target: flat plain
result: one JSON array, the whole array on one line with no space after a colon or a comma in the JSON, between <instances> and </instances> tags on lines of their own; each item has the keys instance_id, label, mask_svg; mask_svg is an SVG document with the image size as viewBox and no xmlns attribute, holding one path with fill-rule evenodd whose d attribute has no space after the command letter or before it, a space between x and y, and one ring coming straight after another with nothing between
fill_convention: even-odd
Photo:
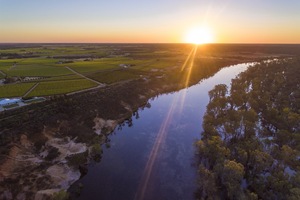
<instances>
[{"instance_id":1,"label":"flat plain","mask_svg":"<svg viewBox=\"0 0 300 200\"><path fill-rule=\"evenodd\" d=\"M4 84L0 84L0 98L13 97L20 97L30 90L33 84L40 83L37 87L30 92L27 96L48 96L64 94L89 88L96 87L91 80L91 79L108 85L130 80L142 78L146 80L155 77L161 77L167 74L174 69L183 67L185 61L192 53L194 46L187 44L83 44L2 44L0 47L0 78ZM278 46L266 45L204 45L197 47L198 51L195 58L195 62L201 63L209 67L214 62L221 62L231 60L234 64L237 60L250 61L254 58L266 59L271 54L284 55L294 49L295 45L286 45L282 48ZM256 53L257 50L264 53ZM55 86L59 83L60 87Z\"/></svg>"},{"instance_id":2,"label":"flat plain","mask_svg":"<svg viewBox=\"0 0 300 200\"><path fill-rule=\"evenodd\" d=\"M173 78L180 75L174 74L168 72L184 66L186 60L192 56L194 45L186 44L0 44L0 98L17 97L22 97L25 93L27 97L40 96L51 96L71 93L99 86L100 84L109 85L141 78L145 80L156 78L161 78L168 74ZM272 55L281 56L285 56L290 52L294 52L298 50L296 45L230 45L213 44L197 46L197 52L194 59L195 63L200 63L206 67L219 63L243 61L272 58ZM36 83L38 87L32 88Z\"/></svg>"},{"instance_id":3,"label":"flat plain","mask_svg":"<svg viewBox=\"0 0 300 200\"><path fill-rule=\"evenodd\" d=\"M161 51L156 51L156 46L150 46L137 45L135 48L130 45L108 45L86 44L78 44L74 45L62 44L57 45L51 44L41 44L37 45L31 44L14 44L16 45L1 46L0 51L0 78L5 84L0 85L0 98L11 97L20 97L30 90L31 86L37 83L40 84L27 95L28 97L37 96L47 96L64 94L98 86L88 79L92 79L105 84L113 84L122 81L131 80L145 76L146 77L156 74L157 71L180 65L185 59L182 53L186 51L186 47L181 50L177 50L168 49ZM79 74L76 74L70 70L73 70Z\"/></svg>"}]
</instances>

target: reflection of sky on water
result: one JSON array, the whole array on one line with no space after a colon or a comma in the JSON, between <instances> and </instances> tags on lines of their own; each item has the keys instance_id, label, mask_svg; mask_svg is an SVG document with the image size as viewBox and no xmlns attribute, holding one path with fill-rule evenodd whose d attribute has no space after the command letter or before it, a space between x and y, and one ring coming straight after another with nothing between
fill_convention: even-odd
<instances>
[{"instance_id":1,"label":"reflection of sky on water","mask_svg":"<svg viewBox=\"0 0 300 200\"><path fill-rule=\"evenodd\" d=\"M193 199L193 193L196 188L196 168L192 166L195 150L193 146L194 141L200 137L202 120L208 101L208 91L212 89L214 85L222 83L229 84L231 79L246 69L246 65L241 64L233 67L223 69L216 74L211 78L207 79L196 85L178 92L170 94L162 95L151 101L151 109L139 110L139 119L133 118L133 127L124 126L122 130L118 130L110 137L112 146L108 149L104 148L103 158L100 163L95 164L89 168L88 174L79 181L83 183L84 188L79 199L134 199L138 188L140 187L146 163L149 162L149 156L156 144L159 131L162 130L162 123L166 122L164 127L165 133L161 139L161 143L157 151L145 191L145 199ZM180 109L180 100L182 95L186 95L183 104L182 109Z\"/></svg>"}]
</instances>

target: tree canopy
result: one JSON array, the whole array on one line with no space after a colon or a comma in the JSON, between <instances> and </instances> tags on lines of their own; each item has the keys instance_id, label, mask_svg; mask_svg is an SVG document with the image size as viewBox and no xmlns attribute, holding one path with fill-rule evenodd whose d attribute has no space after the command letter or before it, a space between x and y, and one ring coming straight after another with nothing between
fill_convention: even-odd
<instances>
[{"instance_id":1,"label":"tree canopy","mask_svg":"<svg viewBox=\"0 0 300 200\"><path fill-rule=\"evenodd\" d=\"M200 199L300 199L300 76L300 58L284 58L257 64L241 74L232 81L230 89L225 85L217 85L209 94L210 99L203 123L203 132L201 138L197 143L199 160L199 189L196 196Z\"/></svg>"}]
</instances>

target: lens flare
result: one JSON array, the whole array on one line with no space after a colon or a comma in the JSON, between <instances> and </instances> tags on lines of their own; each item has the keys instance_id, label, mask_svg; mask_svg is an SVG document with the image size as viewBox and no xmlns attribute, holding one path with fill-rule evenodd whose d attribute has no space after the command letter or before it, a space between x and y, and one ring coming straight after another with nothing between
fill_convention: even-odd
<instances>
[{"instance_id":1,"label":"lens flare","mask_svg":"<svg viewBox=\"0 0 300 200\"><path fill-rule=\"evenodd\" d=\"M161 148L164 143L166 138L169 131L169 128L175 114L181 114L185 100L186 94L185 90L181 95L174 98L170 105L170 107L165 119L164 119L158 132L147 162L137 192L135 196L135 200L143 200L150 186L151 186L150 182L158 155L160 154ZM186 88L189 84L191 75L194 64L195 57L197 52L198 46L194 46L188 56L183 65L180 72L184 75L182 81Z\"/></svg>"},{"instance_id":2,"label":"lens flare","mask_svg":"<svg viewBox=\"0 0 300 200\"><path fill-rule=\"evenodd\" d=\"M172 103L166 117L161 126L158 133L157 134L154 144L151 151L146 165L144 171L140 184L135 197L135 200L143 200L147 191L150 180L156 160L162 146L165 141L168 131L171 122L173 118L177 103L178 103L178 98L175 98Z\"/></svg>"},{"instance_id":3,"label":"lens flare","mask_svg":"<svg viewBox=\"0 0 300 200\"><path fill-rule=\"evenodd\" d=\"M199 45L200 44L204 44L213 42L213 35L211 31L208 27L196 27L189 30L186 35L185 40L187 43L191 43Z\"/></svg>"}]
</instances>

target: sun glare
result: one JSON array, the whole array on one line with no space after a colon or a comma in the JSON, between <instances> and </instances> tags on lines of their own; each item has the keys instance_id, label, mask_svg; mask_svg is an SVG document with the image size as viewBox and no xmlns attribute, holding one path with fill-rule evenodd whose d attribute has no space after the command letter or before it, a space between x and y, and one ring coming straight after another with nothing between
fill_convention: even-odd
<instances>
[{"instance_id":1,"label":"sun glare","mask_svg":"<svg viewBox=\"0 0 300 200\"><path fill-rule=\"evenodd\" d=\"M185 42L189 43L198 44L196 45L209 43L213 42L213 35L211 31L208 27L197 27L190 29L187 33L185 38Z\"/></svg>"}]
</instances>

